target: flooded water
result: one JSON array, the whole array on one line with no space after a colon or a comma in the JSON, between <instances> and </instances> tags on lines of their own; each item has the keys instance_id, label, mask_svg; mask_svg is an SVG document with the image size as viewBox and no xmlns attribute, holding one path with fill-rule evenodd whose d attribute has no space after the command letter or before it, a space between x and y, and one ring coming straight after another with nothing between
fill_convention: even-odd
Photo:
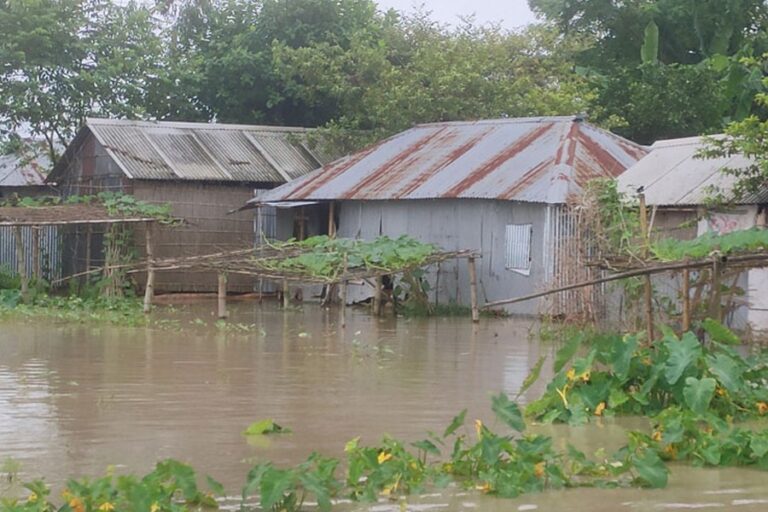
<instances>
[{"instance_id":1,"label":"flooded water","mask_svg":"<svg viewBox=\"0 0 768 512\"><path fill-rule=\"evenodd\" d=\"M492 425L489 395L502 391L515 396L531 365L554 347L531 339L531 321L485 319L476 327L465 319L374 319L363 313L349 313L347 329L338 328L336 313L311 306L285 313L269 304L242 303L233 308L231 322L252 328L216 328L210 302L157 313L163 328L124 328L36 322L0 323L0 464L7 459L19 464L22 480L42 476L57 486L70 476L101 475L110 464L122 471L147 472L159 458L177 458L222 481L236 495L252 462L268 459L282 465L303 461L313 449L327 455L341 456L345 442L358 435L371 444L387 433L408 440L419 440L427 430L441 431L459 410L469 408L468 418L480 418ZM455 489L409 499L411 510L561 510L586 511L718 508L752 511L768 509L768 473L738 469L706 470L676 466L668 488L656 491L583 489L530 495L514 500L501 500ZM622 422L576 428L549 427L559 443L571 442L583 449L616 448L623 442ZM292 429L293 433L249 442L241 433L252 421L269 418ZM397 504L352 505L355 510L400 510ZM642 419L629 426L644 426ZM542 390L533 388L530 397Z\"/></svg>"}]
</instances>

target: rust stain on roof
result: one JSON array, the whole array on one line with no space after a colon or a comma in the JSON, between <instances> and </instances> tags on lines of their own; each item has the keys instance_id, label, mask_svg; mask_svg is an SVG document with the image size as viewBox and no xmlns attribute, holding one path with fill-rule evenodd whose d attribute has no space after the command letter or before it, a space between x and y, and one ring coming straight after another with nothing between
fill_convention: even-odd
<instances>
[{"instance_id":1,"label":"rust stain on roof","mask_svg":"<svg viewBox=\"0 0 768 512\"><path fill-rule=\"evenodd\" d=\"M502 165L520 153L536 140L552 129L556 125L553 123L545 123L530 132L518 140L501 152L495 155L480 167L472 171L462 180L443 194L443 197L458 197L464 191L497 169Z\"/></svg>"},{"instance_id":2,"label":"rust stain on roof","mask_svg":"<svg viewBox=\"0 0 768 512\"><path fill-rule=\"evenodd\" d=\"M648 152L646 148L573 117L542 117L428 124L414 127L351 156L328 165L302 178L297 182L279 187L260 196L254 203L305 200L362 200L462 198L515 200L534 202L565 203L570 194L578 193L587 180L598 177L616 176Z\"/></svg>"}]
</instances>

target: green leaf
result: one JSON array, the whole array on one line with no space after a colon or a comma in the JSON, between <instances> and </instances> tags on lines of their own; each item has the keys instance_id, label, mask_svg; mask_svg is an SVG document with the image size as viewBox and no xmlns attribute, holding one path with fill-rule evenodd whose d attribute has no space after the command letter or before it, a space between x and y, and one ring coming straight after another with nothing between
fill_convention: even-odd
<instances>
[{"instance_id":1,"label":"green leaf","mask_svg":"<svg viewBox=\"0 0 768 512\"><path fill-rule=\"evenodd\" d=\"M292 471L269 468L264 474L261 479L260 486L261 506L264 510L268 510L280 502L285 498L286 493L293 485L293 479L294 475Z\"/></svg>"},{"instance_id":2,"label":"green leaf","mask_svg":"<svg viewBox=\"0 0 768 512\"><path fill-rule=\"evenodd\" d=\"M214 494L221 496L225 495L225 490L222 484L210 476L206 475L206 481L209 488Z\"/></svg>"},{"instance_id":3,"label":"green leaf","mask_svg":"<svg viewBox=\"0 0 768 512\"><path fill-rule=\"evenodd\" d=\"M264 420L256 421L247 427L247 428L242 434L247 436L254 435L283 434L292 432L291 430L276 423L271 419L266 419Z\"/></svg>"},{"instance_id":4,"label":"green leaf","mask_svg":"<svg viewBox=\"0 0 768 512\"><path fill-rule=\"evenodd\" d=\"M662 488L666 487L668 479L668 469L656 452L650 449L643 449L632 455L631 460L637 472L641 484L653 488Z\"/></svg>"},{"instance_id":5,"label":"green leaf","mask_svg":"<svg viewBox=\"0 0 768 512\"><path fill-rule=\"evenodd\" d=\"M705 331L714 341L729 345L739 345L742 343L741 339L728 328L719 322L710 318L706 318L702 323L702 326Z\"/></svg>"},{"instance_id":6,"label":"green leaf","mask_svg":"<svg viewBox=\"0 0 768 512\"><path fill-rule=\"evenodd\" d=\"M569 362L576 353L585 339L584 335L581 333L572 337L560 348L556 354L553 368L555 373L560 372L565 365Z\"/></svg>"},{"instance_id":7,"label":"green leaf","mask_svg":"<svg viewBox=\"0 0 768 512\"><path fill-rule=\"evenodd\" d=\"M428 440L422 440L412 443L412 447L413 446L429 454L439 456L441 453L439 449L435 444Z\"/></svg>"},{"instance_id":8,"label":"green leaf","mask_svg":"<svg viewBox=\"0 0 768 512\"><path fill-rule=\"evenodd\" d=\"M681 340L668 337L664 339L664 345L669 354L664 370L664 374L667 381L670 385L674 385L688 368L701 356L702 350L699 341L693 333L688 332L683 335Z\"/></svg>"},{"instance_id":9,"label":"green leaf","mask_svg":"<svg viewBox=\"0 0 768 512\"><path fill-rule=\"evenodd\" d=\"M614 374L619 381L623 383L628 377L631 363L633 355L638 345L638 339L636 335L627 335L615 343L612 350L610 363L611 363Z\"/></svg>"},{"instance_id":10,"label":"green leaf","mask_svg":"<svg viewBox=\"0 0 768 512\"><path fill-rule=\"evenodd\" d=\"M716 385L716 381L711 378L698 379L694 377L688 377L685 382L683 393L686 404L695 413L702 415L706 413L715 391Z\"/></svg>"},{"instance_id":11,"label":"green leaf","mask_svg":"<svg viewBox=\"0 0 768 512\"><path fill-rule=\"evenodd\" d=\"M517 404L509 400L506 394L502 392L499 395L492 397L492 409L498 419L499 419L511 428L519 432L523 432L526 427L522 414Z\"/></svg>"},{"instance_id":12,"label":"green leaf","mask_svg":"<svg viewBox=\"0 0 768 512\"><path fill-rule=\"evenodd\" d=\"M454 417L449 425L445 430L442 437L447 437L451 435L459 428L464 425L467 409L463 409L458 415Z\"/></svg>"},{"instance_id":13,"label":"green leaf","mask_svg":"<svg viewBox=\"0 0 768 512\"><path fill-rule=\"evenodd\" d=\"M537 381L539 377L544 363L546 359L546 355L541 355L538 360L531 370L528 375L523 382L521 387L516 396L516 398L521 396L526 391Z\"/></svg>"},{"instance_id":14,"label":"green leaf","mask_svg":"<svg viewBox=\"0 0 768 512\"><path fill-rule=\"evenodd\" d=\"M715 376L721 385L731 393L736 393L741 389L743 381L741 375L743 370L738 363L728 356L724 354L717 354L713 357L711 356L707 358L710 373Z\"/></svg>"},{"instance_id":15,"label":"green leaf","mask_svg":"<svg viewBox=\"0 0 768 512\"><path fill-rule=\"evenodd\" d=\"M658 62L659 44L659 29L655 22L652 19L645 28L644 35L644 40L641 49L641 60L643 64L655 64Z\"/></svg>"}]
</instances>

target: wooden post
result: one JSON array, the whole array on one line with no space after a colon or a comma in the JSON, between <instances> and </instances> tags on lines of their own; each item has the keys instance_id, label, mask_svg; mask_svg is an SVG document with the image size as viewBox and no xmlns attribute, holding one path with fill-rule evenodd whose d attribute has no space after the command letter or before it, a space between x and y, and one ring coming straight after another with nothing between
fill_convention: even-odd
<instances>
[{"instance_id":1,"label":"wooden post","mask_svg":"<svg viewBox=\"0 0 768 512\"><path fill-rule=\"evenodd\" d=\"M690 306L691 308L690 295L690 269L688 268L683 269L682 298L683 303L682 320L682 334L690 330L691 320L691 313Z\"/></svg>"},{"instance_id":2,"label":"wooden post","mask_svg":"<svg viewBox=\"0 0 768 512\"><path fill-rule=\"evenodd\" d=\"M346 312L347 290L348 285L347 281L343 281L341 285L340 292L340 308L341 326L342 328L346 327Z\"/></svg>"},{"instance_id":3,"label":"wooden post","mask_svg":"<svg viewBox=\"0 0 768 512\"><path fill-rule=\"evenodd\" d=\"M372 312L374 316L381 316L382 302L383 278L382 276L377 276L375 279L375 286L373 299L372 304Z\"/></svg>"},{"instance_id":4,"label":"wooden post","mask_svg":"<svg viewBox=\"0 0 768 512\"><path fill-rule=\"evenodd\" d=\"M649 346L654 340L654 331L652 293L652 282L650 274L644 275L644 294L645 320ZM649 240L648 225L647 210L644 193L639 193L640 219L640 226L643 243L643 256L646 262L649 254Z\"/></svg>"},{"instance_id":5,"label":"wooden post","mask_svg":"<svg viewBox=\"0 0 768 512\"><path fill-rule=\"evenodd\" d=\"M305 218L306 220L305 214L304 207L300 207L299 212L299 223L298 240L302 242L305 238Z\"/></svg>"},{"instance_id":6,"label":"wooden post","mask_svg":"<svg viewBox=\"0 0 768 512\"><path fill-rule=\"evenodd\" d=\"M328 236L331 238L336 238L335 211L335 202L330 202L329 205L328 231Z\"/></svg>"},{"instance_id":7,"label":"wooden post","mask_svg":"<svg viewBox=\"0 0 768 512\"><path fill-rule=\"evenodd\" d=\"M85 260L85 271L87 272L91 270L91 262L92 240L92 224L86 224L86 237ZM83 279L87 282L88 278L88 274L87 273ZM78 230L78 236L79 234L79 228Z\"/></svg>"},{"instance_id":8,"label":"wooden post","mask_svg":"<svg viewBox=\"0 0 768 512\"><path fill-rule=\"evenodd\" d=\"M477 279L475 258L471 255L468 259L468 265L470 284L470 289L471 311L472 322L479 323L478 295L477 292Z\"/></svg>"},{"instance_id":9,"label":"wooden post","mask_svg":"<svg viewBox=\"0 0 768 512\"><path fill-rule=\"evenodd\" d=\"M150 313L154 295L155 277L153 243L153 223L149 222L145 224L146 259L147 257L147 275L143 307L144 314Z\"/></svg>"},{"instance_id":10,"label":"wooden post","mask_svg":"<svg viewBox=\"0 0 768 512\"><path fill-rule=\"evenodd\" d=\"M711 284L710 317L719 322L722 321L721 292L721 276L722 266L719 256L713 256Z\"/></svg>"},{"instance_id":11,"label":"wooden post","mask_svg":"<svg viewBox=\"0 0 768 512\"><path fill-rule=\"evenodd\" d=\"M40 255L40 227L36 226L32 226L32 252L33 276L37 284L42 280L42 271Z\"/></svg>"},{"instance_id":12,"label":"wooden post","mask_svg":"<svg viewBox=\"0 0 768 512\"><path fill-rule=\"evenodd\" d=\"M228 317L226 302L227 288L227 274L221 271L218 275L218 297L217 295L218 302L218 319L224 319Z\"/></svg>"},{"instance_id":13,"label":"wooden post","mask_svg":"<svg viewBox=\"0 0 768 512\"><path fill-rule=\"evenodd\" d=\"M26 266L25 252L23 243L22 230L21 226L14 226L15 248L17 264L17 271L20 279L20 283L22 300L26 301L28 299L29 291L29 282Z\"/></svg>"},{"instance_id":14,"label":"wooden post","mask_svg":"<svg viewBox=\"0 0 768 512\"><path fill-rule=\"evenodd\" d=\"M290 303L289 287L288 280L284 279L283 281L282 288L282 298L283 308L288 308Z\"/></svg>"}]
</instances>

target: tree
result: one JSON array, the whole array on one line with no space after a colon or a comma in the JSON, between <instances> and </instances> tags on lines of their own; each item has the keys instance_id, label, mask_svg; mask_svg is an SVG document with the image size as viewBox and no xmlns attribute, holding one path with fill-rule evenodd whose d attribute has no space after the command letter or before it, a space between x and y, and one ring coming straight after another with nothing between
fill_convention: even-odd
<instances>
[{"instance_id":1,"label":"tree","mask_svg":"<svg viewBox=\"0 0 768 512\"><path fill-rule=\"evenodd\" d=\"M349 48L327 43L294 49L283 45L276 45L275 64L288 92L308 105L337 104L341 113L330 122L332 127L365 133L362 143L408 128L417 123L489 118L579 113L586 106L590 91L582 78L572 74L568 44L550 30L533 28L523 33L507 33L496 28L476 27L470 24L451 30L431 22L425 15L402 19L390 18L382 32L362 31L353 37Z\"/></svg>"},{"instance_id":2,"label":"tree","mask_svg":"<svg viewBox=\"0 0 768 512\"><path fill-rule=\"evenodd\" d=\"M23 130L46 139L51 157L55 162L57 146L67 144L85 117L90 115L123 116L145 115L144 105L150 89L163 72L159 65L162 46L149 10L132 3L122 6L99 0L0 0L0 63L0 121L7 131Z\"/></svg>"}]
</instances>

